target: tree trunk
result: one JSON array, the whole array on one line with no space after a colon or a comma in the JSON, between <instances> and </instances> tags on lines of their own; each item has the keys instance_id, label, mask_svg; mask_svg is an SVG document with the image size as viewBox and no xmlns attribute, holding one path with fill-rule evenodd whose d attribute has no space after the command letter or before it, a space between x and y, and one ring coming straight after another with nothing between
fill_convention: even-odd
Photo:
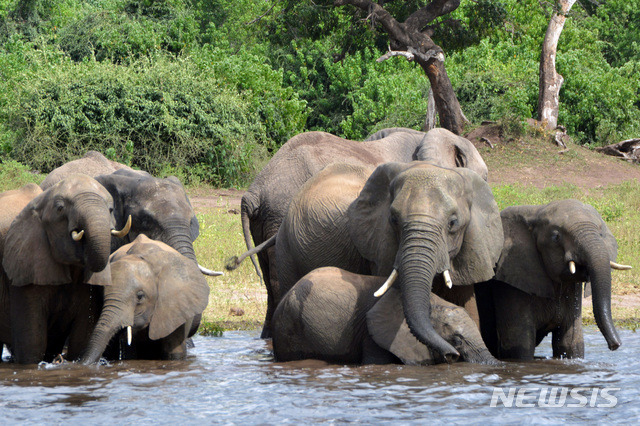
<instances>
[{"instance_id":1,"label":"tree trunk","mask_svg":"<svg viewBox=\"0 0 640 426\"><path fill-rule=\"evenodd\" d=\"M566 19L566 15L576 0L558 0L557 5L557 11L553 13L543 42L541 54L539 73L538 121L542 122L548 130L556 129L558 121L559 99L559 94L563 81L563 77L557 73L555 63L558 41Z\"/></svg>"},{"instance_id":2,"label":"tree trunk","mask_svg":"<svg viewBox=\"0 0 640 426\"><path fill-rule=\"evenodd\" d=\"M427 132L432 129L436 127L436 118L437 118L436 114L437 112L435 106L435 101L432 87L431 89L430 87L428 97L427 112L425 120L425 123L423 127L423 131Z\"/></svg>"}]
</instances>

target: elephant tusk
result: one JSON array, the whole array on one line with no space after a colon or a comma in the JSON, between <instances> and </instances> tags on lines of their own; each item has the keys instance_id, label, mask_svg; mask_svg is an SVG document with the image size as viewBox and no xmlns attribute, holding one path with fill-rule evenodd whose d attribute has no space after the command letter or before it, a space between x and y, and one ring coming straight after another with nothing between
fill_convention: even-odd
<instances>
[{"instance_id":1,"label":"elephant tusk","mask_svg":"<svg viewBox=\"0 0 640 426\"><path fill-rule=\"evenodd\" d=\"M71 236L74 241L80 241L82 238L84 234L84 230L82 230L79 232L74 230L73 232L72 230Z\"/></svg>"},{"instance_id":2,"label":"elephant tusk","mask_svg":"<svg viewBox=\"0 0 640 426\"><path fill-rule=\"evenodd\" d=\"M118 231L114 229L110 231L112 235L120 238L124 238L129 232L131 228L132 218L130 214L125 225L123 229L119 231Z\"/></svg>"},{"instance_id":3,"label":"elephant tusk","mask_svg":"<svg viewBox=\"0 0 640 426\"><path fill-rule=\"evenodd\" d=\"M451 279L450 274L448 270L446 270L443 272L443 276L445 281L446 286L450 289L452 288L453 284Z\"/></svg>"},{"instance_id":4,"label":"elephant tusk","mask_svg":"<svg viewBox=\"0 0 640 426\"><path fill-rule=\"evenodd\" d=\"M127 326L127 342L128 346L130 346L132 342L132 328L131 326Z\"/></svg>"},{"instance_id":5,"label":"elephant tusk","mask_svg":"<svg viewBox=\"0 0 640 426\"><path fill-rule=\"evenodd\" d=\"M198 267L202 274L209 276L220 276L225 274L223 272L215 271L208 269L198 264Z\"/></svg>"},{"instance_id":6,"label":"elephant tusk","mask_svg":"<svg viewBox=\"0 0 640 426\"><path fill-rule=\"evenodd\" d=\"M610 261L610 265L612 269L621 270L627 270L632 269L632 266L628 265L621 264L615 263L617 262Z\"/></svg>"},{"instance_id":7,"label":"elephant tusk","mask_svg":"<svg viewBox=\"0 0 640 426\"><path fill-rule=\"evenodd\" d=\"M392 273L390 275L386 281L383 284L374 294L375 297L380 297L385 294L387 290L391 287L397 278L398 277L398 273L396 269L393 269Z\"/></svg>"},{"instance_id":8,"label":"elephant tusk","mask_svg":"<svg viewBox=\"0 0 640 426\"><path fill-rule=\"evenodd\" d=\"M575 274L576 270L576 266L574 261L569 261L568 266L569 264L569 270L571 274Z\"/></svg>"}]
</instances>

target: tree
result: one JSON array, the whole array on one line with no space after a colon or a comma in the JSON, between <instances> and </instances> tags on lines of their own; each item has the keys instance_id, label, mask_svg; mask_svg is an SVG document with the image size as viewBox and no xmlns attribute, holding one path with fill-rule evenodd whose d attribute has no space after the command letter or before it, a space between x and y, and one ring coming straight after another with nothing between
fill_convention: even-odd
<instances>
[{"instance_id":1,"label":"tree","mask_svg":"<svg viewBox=\"0 0 640 426\"><path fill-rule=\"evenodd\" d=\"M435 44L428 34L423 30L438 17L448 14L457 9L460 4L460 0L433 0L408 16L402 23L395 19L382 5L370 0L335 0L334 5L339 6L352 5L364 11L368 14L367 18L376 24L380 24L390 38L390 51L379 60L400 55L410 60L415 60L421 67L429 79L434 97L436 109L440 118L441 126L457 134L461 134L466 120L462 112L444 65L445 56L441 47Z\"/></svg>"},{"instance_id":2,"label":"tree","mask_svg":"<svg viewBox=\"0 0 640 426\"><path fill-rule=\"evenodd\" d=\"M538 121L542 122L548 130L553 130L557 127L559 107L559 93L564 80L562 76L556 72L555 61L558 41L566 20L566 15L576 0L558 0L554 6L554 11L551 18L543 41L540 61L539 74Z\"/></svg>"}]
</instances>

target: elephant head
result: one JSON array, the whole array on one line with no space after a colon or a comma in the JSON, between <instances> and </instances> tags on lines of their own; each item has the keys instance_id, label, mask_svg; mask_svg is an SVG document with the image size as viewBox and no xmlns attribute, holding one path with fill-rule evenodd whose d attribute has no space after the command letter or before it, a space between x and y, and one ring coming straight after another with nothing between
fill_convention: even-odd
<instances>
[{"instance_id":1,"label":"elephant head","mask_svg":"<svg viewBox=\"0 0 640 426\"><path fill-rule=\"evenodd\" d=\"M103 285L111 283L108 265L110 250L111 232L115 224L113 213L113 200L108 191L94 179L85 175L72 175L46 190L31 200L15 219L7 232L3 260L3 267L13 286L59 284L78 282Z\"/></svg>"},{"instance_id":2,"label":"elephant head","mask_svg":"<svg viewBox=\"0 0 640 426\"><path fill-rule=\"evenodd\" d=\"M436 332L430 320L430 299L433 280L443 278L450 284L449 275L456 285L471 285L491 278L503 244L503 233L498 209L488 184L476 173L466 169L446 169L420 162L407 163L387 163L380 166L371 174L358 197L350 206L348 210L350 236L359 253L372 264L373 275L397 275L398 286L401 292L403 309L409 328L419 341L443 355L447 361L453 361L459 356L458 352Z\"/></svg>"},{"instance_id":3,"label":"elephant head","mask_svg":"<svg viewBox=\"0 0 640 426\"><path fill-rule=\"evenodd\" d=\"M208 302L209 286L195 264L164 243L152 240L144 235L139 235L133 242L122 247L112 254L110 260L112 275L112 285L104 289L104 306L100 317L92 335L82 362L87 363L97 362L112 338L123 329L131 327L133 336L146 329L150 340L164 339L183 325L187 327L182 339L186 338L186 332L191 326L191 320L203 312Z\"/></svg>"},{"instance_id":4,"label":"elephant head","mask_svg":"<svg viewBox=\"0 0 640 426\"><path fill-rule=\"evenodd\" d=\"M108 175L102 175L95 178L113 195L115 206L115 216L119 226L123 226L126 219L130 214L133 223L129 236L125 243L134 241L138 235L143 234L152 239L164 242L182 254L195 262L196 258L192 243L199 234L199 224L183 186L177 178L173 177L162 179L156 178L145 172L122 169ZM122 245L121 242L116 248Z\"/></svg>"},{"instance_id":5,"label":"elephant head","mask_svg":"<svg viewBox=\"0 0 640 426\"><path fill-rule=\"evenodd\" d=\"M503 210L501 214L504 230L505 239L503 251L497 267L496 278L509 284L529 294L552 299L559 297L559 286L563 283L571 283L590 282L593 294L593 310L597 325L603 334L611 350L617 349L621 343L611 317L611 270L617 255L617 242L601 217L593 207L576 200L569 199L552 202L546 205L531 205L510 207Z\"/></svg>"}]
</instances>

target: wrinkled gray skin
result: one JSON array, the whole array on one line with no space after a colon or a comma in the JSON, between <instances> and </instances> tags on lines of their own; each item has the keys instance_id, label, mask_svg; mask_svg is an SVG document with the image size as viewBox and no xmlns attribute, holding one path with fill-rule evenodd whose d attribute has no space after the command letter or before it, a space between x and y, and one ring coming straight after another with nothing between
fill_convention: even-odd
<instances>
[{"instance_id":1,"label":"wrinkled gray skin","mask_svg":"<svg viewBox=\"0 0 640 426\"><path fill-rule=\"evenodd\" d=\"M622 344L611 319L611 272L610 261L615 261L617 250L616 240L594 208L576 200L560 200L544 205L532 205L509 207L501 212L505 241L494 280L475 286L482 335L488 347L495 356L506 359L533 359L535 348L548 333L552 333L553 357L582 358L584 353L581 313L582 283L589 281L592 289L594 314L597 324L612 351ZM569 261L575 262L576 272L572 274L569 268Z\"/></svg>"},{"instance_id":2,"label":"wrinkled gray skin","mask_svg":"<svg viewBox=\"0 0 640 426\"><path fill-rule=\"evenodd\" d=\"M276 238L276 259L280 283L279 293L274 294L277 304L294 284L307 273L322 266L335 266L351 272L368 275L387 276L395 269L400 273L394 286L400 290L403 308L410 330L421 342L450 360L457 359L458 352L437 334L428 318L432 286L443 281L443 271L449 270L455 288L474 289L471 285L491 278L503 244L502 228L498 209L488 184L476 173L465 168L445 169L423 162L407 163L386 163L373 170L360 166L337 163L328 166L308 181L291 202Z\"/></svg>"},{"instance_id":3,"label":"wrinkled gray skin","mask_svg":"<svg viewBox=\"0 0 640 426\"><path fill-rule=\"evenodd\" d=\"M24 186L18 189L6 191L0 194L0 265L3 255L5 238L11 224L14 219L27 204L34 198L42 192L41 188L37 185L32 183ZM6 279L2 270L0 274L0 352L3 344L11 346L10 313L8 287L3 283Z\"/></svg>"},{"instance_id":4,"label":"wrinkled gray skin","mask_svg":"<svg viewBox=\"0 0 640 426\"><path fill-rule=\"evenodd\" d=\"M381 130L364 142L351 141L323 132L308 132L295 136L285 143L257 176L242 198L241 205L241 215L244 235L248 250L252 248L252 243L258 246L276 234L288 207L289 202L306 181L330 163L339 162L373 167L386 162L408 162L421 159L446 168L466 167L476 172L486 180L488 172L486 165L478 152L471 142L444 129L434 129L426 133L404 128L395 128ZM273 294L279 291L274 249L270 248L257 255L268 294L267 312L262 337L270 337L270 319L276 306Z\"/></svg>"},{"instance_id":5,"label":"wrinkled gray skin","mask_svg":"<svg viewBox=\"0 0 640 426\"><path fill-rule=\"evenodd\" d=\"M273 320L273 348L276 361L288 361L306 359L319 359L334 363L367 364L403 363L413 365L429 365L445 362L439 354L418 341L410 332L405 319L399 290L392 288L380 298L375 298L374 293L385 281L385 277L366 276L351 273L338 268L328 267L317 269L303 277L286 295L275 310ZM460 361L487 364L498 364L485 346L477 326L463 308L454 305L432 294L430 300L430 319L437 333L460 353Z\"/></svg>"},{"instance_id":6,"label":"wrinkled gray skin","mask_svg":"<svg viewBox=\"0 0 640 426\"><path fill-rule=\"evenodd\" d=\"M115 225L112 196L96 181L85 175L72 175L33 198L16 217L6 233L2 262L3 270L3 298L9 297L9 303L2 301L3 310L9 307L12 355L16 362L26 364L52 360L55 355L62 353L63 347L68 338L67 358L76 359L82 352L95 323L92 319L97 318L101 304L101 292L98 286L110 284L110 271L108 261L110 251L111 231ZM83 231L85 235L78 241L72 240L72 231Z\"/></svg>"},{"instance_id":7,"label":"wrinkled gray skin","mask_svg":"<svg viewBox=\"0 0 640 426\"><path fill-rule=\"evenodd\" d=\"M121 169L109 175L101 175L96 178L113 196L115 208L115 216L118 228L121 230L130 214L132 218L131 230L125 239L112 239L112 252L123 245L134 241L141 233L152 239L163 242L173 248L186 257L197 263L193 242L199 236L199 223L183 186L179 180L173 176L163 179L157 178L146 172ZM200 315L196 315L190 335L195 333L200 322Z\"/></svg>"},{"instance_id":8,"label":"wrinkled gray skin","mask_svg":"<svg viewBox=\"0 0 640 426\"><path fill-rule=\"evenodd\" d=\"M111 340L112 346L106 357L110 359L184 359L186 355L186 340L195 317L203 312L208 303L209 287L204 277L194 263L164 243L152 240L141 234L133 242L119 249L109 257L113 284L104 288L104 307L81 361L86 364L98 362ZM126 344L126 333L122 330L131 325L133 333L132 346Z\"/></svg>"},{"instance_id":9,"label":"wrinkled gray skin","mask_svg":"<svg viewBox=\"0 0 640 426\"><path fill-rule=\"evenodd\" d=\"M128 166L108 159L102 154L96 151L88 151L83 157L69 162L51 171L40 185L43 190L47 189L63 179L73 174L85 174L91 177L95 177L104 174L109 174L121 169L131 170Z\"/></svg>"}]
</instances>

